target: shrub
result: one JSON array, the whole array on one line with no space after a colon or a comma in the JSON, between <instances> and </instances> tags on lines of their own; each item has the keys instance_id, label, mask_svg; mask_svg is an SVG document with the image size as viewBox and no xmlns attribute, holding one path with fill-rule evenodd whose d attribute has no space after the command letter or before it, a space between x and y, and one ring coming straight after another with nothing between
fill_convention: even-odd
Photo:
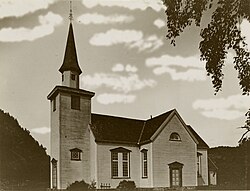
<instances>
[{"instance_id":1,"label":"shrub","mask_svg":"<svg viewBox=\"0 0 250 191\"><path fill-rule=\"evenodd\" d=\"M70 191L88 191L90 186L90 185L83 180L81 181L76 181L67 187L67 190Z\"/></svg>"},{"instance_id":2,"label":"shrub","mask_svg":"<svg viewBox=\"0 0 250 191\"><path fill-rule=\"evenodd\" d=\"M121 181L120 181L119 185L117 187L118 190L133 190L137 187L136 186L134 181L130 181L125 180Z\"/></svg>"}]
</instances>

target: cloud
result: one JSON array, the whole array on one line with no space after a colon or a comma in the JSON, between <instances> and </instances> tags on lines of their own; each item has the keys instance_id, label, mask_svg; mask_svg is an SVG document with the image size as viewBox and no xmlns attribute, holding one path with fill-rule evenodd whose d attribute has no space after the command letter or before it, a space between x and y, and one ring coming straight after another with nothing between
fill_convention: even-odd
<instances>
[{"instance_id":1,"label":"cloud","mask_svg":"<svg viewBox=\"0 0 250 191\"><path fill-rule=\"evenodd\" d=\"M203 115L209 118L213 118L229 120L233 120L242 117L246 112L249 107L250 103L250 97L248 96L237 95L233 95L226 98L221 98L202 100L196 100L193 104L193 108L197 110L201 110L202 115Z\"/></svg>"},{"instance_id":2,"label":"cloud","mask_svg":"<svg viewBox=\"0 0 250 191\"><path fill-rule=\"evenodd\" d=\"M91 45L100 46L110 46L120 44L124 44L129 48L138 48L139 51L150 50L148 51L153 51L157 49L163 45L163 43L162 39L159 39L156 35L152 35L148 37L144 38L143 35L142 31L132 30L125 30L111 29L103 33L98 33L91 37L90 41L89 41Z\"/></svg>"},{"instance_id":3,"label":"cloud","mask_svg":"<svg viewBox=\"0 0 250 191\"><path fill-rule=\"evenodd\" d=\"M134 47L138 48L139 51L143 51L148 49L151 53L152 52L157 49L161 47L163 44L163 43L162 39L159 39L156 35L152 35L146 38L143 38L137 41L133 42L129 45L128 44L129 48L136 48Z\"/></svg>"},{"instance_id":4,"label":"cloud","mask_svg":"<svg viewBox=\"0 0 250 191\"><path fill-rule=\"evenodd\" d=\"M134 73L138 71L137 67L135 66L133 66L129 64L125 65L118 63L119 64L115 64L112 68L112 71L115 72L122 72L127 71L125 72L130 72Z\"/></svg>"},{"instance_id":5,"label":"cloud","mask_svg":"<svg viewBox=\"0 0 250 191\"><path fill-rule=\"evenodd\" d=\"M138 0L134 1L128 0L82 0L82 4L88 8L92 8L99 5L99 6L114 7L114 6L119 7L126 8L130 10L134 10L138 9L140 10L144 10L150 7L151 8L155 11L160 12L158 11L165 10L165 8L161 0Z\"/></svg>"},{"instance_id":6,"label":"cloud","mask_svg":"<svg viewBox=\"0 0 250 191\"><path fill-rule=\"evenodd\" d=\"M23 1L17 0L2 0L0 3L0 19L7 17L12 17L12 16L16 17L20 17L26 14L35 12L36 11L42 9L47 9L49 5L54 3L57 0L21 0Z\"/></svg>"},{"instance_id":7,"label":"cloud","mask_svg":"<svg viewBox=\"0 0 250 191\"><path fill-rule=\"evenodd\" d=\"M37 128L31 129L31 132L39 134L45 134L50 133L50 128L46 127L39 127L41 128Z\"/></svg>"},{"instance_id":8,"label":"cloud","mask_svg":"<svg viewBox=\"0 0 250 191\"><path fill-rule=\"evenodd\" d=\"M96 88L105 87L110 88L115 91L120 92L129 93L127 92L137 91L147 87L152 87L156 85L156 81L152 79L139 79L139 77L137 74L133 74L129 73L128 76L123 76L115 74L97 73L92 76L88 75L87 75L82 78L84 88L85 87L92 88Z\"/></svg>"},{"instance_id":9,"label":"cloud","mask_svg":"<svg viewBox=\"0 0 250 191\"><path fill-rule=\"evenodd\" d=\"M160 19L156 19L154 22L154 25L159 28L163 28L166 24L164 20Z\"/></svg>"},{"instance_id":10,"label":"cloud","mask_svg":"<svg viewBox=\"0 0 250 191\"><path fill-rule=\"evenodd\" d=\"M185 57L175 56L164 55L162 56L157 58L153 57L146 60L146 66L151 68L155 68L153 70L154 74L159 75L165 74L166 73L170 75L173 80L197 81L202 81L206 80L206 73L205 71L203 62L200 61L198 57L193 56L184 58ZM185 70L183 71L178 71L178 69L181 70Z\"/></svg>"},{"instance_id":11,"label":"cloud","mask_svg":"<svg viewBox=\"0 0 250 191\"><path fill-rule=\"evenodd\" d=\"M250 22L248 20L244 19L243 20L241 24L241 29L242 35L246 37L246 40L245 41L248 45L248 49L250 49L250 33L249 35L250 27Z\"/></svg>"},{"instance_id":12,"label":"cloud","mask_svg":"<svg viewBox=\"0 0 250 191\"><path fill-rule=\"evenodd\" d=\"M90 44L98 46L109 46L117 44L125 43L129 43L137 41L143 38L143 34L141 31L131 30L123 30L111 29L104 33L98 33L93 36L90 40Z\"/></svg>"},{"instance_id":13,"label":"cloud","mask_svg":"<svg viewBox=\"0 0 250 191\"><path fill-rule=\"evenodd\" d=\"M121 103L125 104L132 103L136 100L136 96L134 95L118 94L113 94L103 93L105 94L101 94L97 97L97 101L102 104L108 105L109 104Z\"/></svg>"},{"instance_id":14,"label":"cloud","mask_svg":"<svg viewBox=\"0 0 250 191\"><path fill-rule=\"evenodd\" d=\"M77 20L81 23L86 24L84 25L93 24L118 24L129 23L134 21L134 17L132 16L123 15L119 15L115 14L116 15L111 15L107 16L96 13L86 13L88 14L84 14L78 17Z\"/></svg>"},{"instance_id":15,"label":"cloud","mask_svg":"<svg viewBox=\"0 0 250 191\"><path fill-rule=\"evenodd\" d=\"M43 16L39 16L39 21L40 25L35 27L32 29L22 27L20 28L4 28L0 30L0 41L5 42L15 42L28 41L32 41L43 37L53 33L55 28L55 26L59 25L62 21L63 20L61 16L60 15L50 12Z\"/></svg>"}]
</instances>

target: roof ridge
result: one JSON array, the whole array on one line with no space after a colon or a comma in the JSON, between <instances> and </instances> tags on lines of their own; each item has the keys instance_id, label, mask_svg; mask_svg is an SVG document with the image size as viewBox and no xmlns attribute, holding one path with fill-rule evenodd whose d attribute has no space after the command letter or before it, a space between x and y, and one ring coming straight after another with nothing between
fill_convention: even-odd
<instances>
[{"instance_id":1,"label":"roof ridge","mask_svg":"<svg viewBox=\"0 0 250 191\"><path fill-rule=\"evenodd\" d=\"M160 117L168 113L170 113L174 111L175 110L177 109L172 109L170 110L156 116L146 120L147 121Z\"/></svg>"},{"instance_id":2,"label":"roof ridge","mask_svg":"<svg viewBox=\"0 0 250 191\"><path fill-rule=\"evenodd\" d=\"M103 114L95 113L91 113L91 114L96 115L108 117L117 118L131 120L144 122L147 120L133 118L118 116Z\"/></svg>"},{"instance_id":3,"label":"roof ridge","mask_svg":"<svg viewBox=\"0 0 250 191\"><path fill-rule=\"evenodd\" d=\"M188 130L191 130L191 134L192 133L195 138L196 136L197 141L199 142L198 145L201 150L204 146L204 148L209 148L209 146L208 145L200 135L200 134L197 133L195 129L194 131L194 129L191 125L187 124L186 126L190 129Z\"/></svg>"},{"instance_id":4,"label":"roof ridge","mask_svg":"<svg viewBox=\"0 0 250 191\"><path fill-rule=\"evenodd\" d=\"M217 170L218 170L218 167L217 166L209 156L208 155L208 159Z\"/></svg>"},{"instance_id":5,"label":"roof ridge","mask_svg":"<svg viewBox=\"0 0 250 191\"><path fill-rule=\"evenodd\" d=\"M140 144L143 133L145 128L146 122L147 121L144 121L142 129L139 137L137 145L138 144Z\"/></svg>"}]
</instances>

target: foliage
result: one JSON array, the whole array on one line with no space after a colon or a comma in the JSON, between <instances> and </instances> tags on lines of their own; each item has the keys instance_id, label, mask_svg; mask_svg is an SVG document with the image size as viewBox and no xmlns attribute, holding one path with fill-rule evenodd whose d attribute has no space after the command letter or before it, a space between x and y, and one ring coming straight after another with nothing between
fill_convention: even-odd
<instances>
[{"instance_id":1,"label":"foliage","mask_svg":"<svg viewBox=\"0 0 250 191\"><path fill-rule=\"evenodd\" d=\"M0 109L0 170L0 177L1 187L5 187L6 189L11 186L12 187L24 188L29 191L29 187L36 185L36 189L49 187L49 156L45 153L45 148L41 145L31 136L29 131L20 127L17 120L15 119L7 113L5 113Z\"/></svg>"},{"instance_id":2,"label":"foliage","mask_svg":"<svg viewBox=\"0 0 250 191\"><path fill-rule=\"evenodd\" d=\"M236 55L234 58L234 67L238 72L239 85L244 95L249 95L250 91L250 53L247 47L244 35L242 37L240 25L244 19L250 21L250 0L162 0L166 7L167 25L168 30L166 37L171 40L171 44L175 45L175 39L183 32L186 27L191 26L193 22L196 26L200 27L202 18L204 16L205 12L211 15L211 19L205 28L201 29L200 35L202 39L200 43L199 48L201 53L200 58L206 62L206 67L207 75L212 77L212 83L216 93L222 89L222 81L224 76L222 68L225 64L225 60L230 49L234 51ZM249 131L250 126L246 124L245 129ZM248 122L250 117L250 108L248 112Z\"/></svg>"},{"instance_id":3,"label":"foliage","mask_svg":"<svg viewBox=\"0 0 250 191\"><path fill-rule=\"evenodd\" d=\"M249 150L250 146L250 139L249 139L247 140L246 140L237 147L218 147L210 149L209 150L209 156L215 163L218 168L218 187L222 189L250 189L250 173L249 175L250 169L250 154Z\"/></svg>"},{"instance_id":4,"label":"foliage","mask_svg":"<svg viewBox=\"0 0 250 191\"><path fill-rule=\"evenodd\" d=\"M122 190L134 190L136 187L135 182L133 181L122 180L121 182L120 180L118 187L117 185L117 189Z\"/></svg>"},{"instance_id":5,"label":"foliage","mask_svg":"<svg viewBox=\"0 0 250 191\"><path fill-rule=\"evenodd\" d=\"M212 77L212 82L217 93L220 89L221 91L223 75L222 68L224 65L229 49L233 49L237 55L234 58L235 69L238 70L238 77L240 81L239 83L244 95L250 93L250 53L247 48L247 45L245 41L245 37L242 36L239 24L244 19L250 20L250 0L219 0L216 4L214 0L162 0L166 6L167 24L168 29L166 37L171 40L171 43L175 45L175 38L179 36L187 26L190 26L194 22L196 26L200 26L202 17L205 11L214 7L214 11L212 14L210 23L208 24L206 28L202 29L200 34L203 40L200 43L201 60L206 60L206 66L207 74Z\"/></svg>"},{"instance_id":6,"label":"foliage","mask_svg":"<svg viewBox=\"0 0 250 191\"><path fill-rule=\"evenodd\" d=\"M67 187L67 190L70 191L87 191L95 188L95 184L93 184L93 181L91 185L87 183L83 180L81 181L76 181Z\"/></svg>"}]
</instances>

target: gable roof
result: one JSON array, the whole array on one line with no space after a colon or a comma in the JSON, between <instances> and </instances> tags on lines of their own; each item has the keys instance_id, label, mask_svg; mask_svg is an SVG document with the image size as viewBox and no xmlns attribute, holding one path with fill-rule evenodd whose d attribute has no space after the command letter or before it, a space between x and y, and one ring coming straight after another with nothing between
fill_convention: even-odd
<instances>
[{"instance_id":1,"label":"gable roof","mask_svg":"<svg viewBox=\"0 0 250 191\"><path fill-rule=\"evenodd\" d=\"M214 162L209 156L208 159L208 167L209 171L214 171L214 172L218 171L218 168Z\"/></svg>"},{"instance_id":2,"label":"gable roof","mask_svg":"<svg viewBox=\"0 0 250 191\"><path fill-rule=\"evenodd\" d=\"M97 114L92 114L91 117L91 124L90 126L93 133L97 142L103 142L120 143L133 144L137 144L141 131L144 122L143 120L131 119L120 117L112 116Z\"/></svg>"},{"instance_id":3,"label":"gable roof","mask_svg":"<svg viewBox=\"0 0 250 191\"><path fill-rule=\"evenodd\" d=\"M90 127L94 135L96 142L111 143L129 144L136 145L140 145L148 143L152 141L152 137L155 137L161 130L163 123L173 115L178 112L174 109L160 115L150 119L146 120L132 119L114 116L111 116L99 114L91 114L91 122ZM185 127L191 136L198 145L198 148L205 148L205 144L207 149L208 147L206 144L192 128L185 125Z\"/></svg>"},{"instance_id":4,"label":"gable roof","mask_svg":"<svg viewBox=\"0 0 250 191\"><path fill-rule=\"evenodd\" d=\"M145 123L144 129L142 131L142 135L140 140L138 141L141 143L143 143L149 141L153 134L157 131L160 126L173 111L174 110L171 110L167 112L153 118L146 120Z\"/></svg>"},{"instance_id":5,"label":"gable roof","mask_svg":"<svg viewBox=\"0 0 250 191\"><path fill-rule=\"evenodd\" d=\"M208 149L209 147L206 143L194 130L190 125L187 125L188 128L195 137L197 139L198 143L197 148L200 149Z\"/></svg>"}]
</instances>

